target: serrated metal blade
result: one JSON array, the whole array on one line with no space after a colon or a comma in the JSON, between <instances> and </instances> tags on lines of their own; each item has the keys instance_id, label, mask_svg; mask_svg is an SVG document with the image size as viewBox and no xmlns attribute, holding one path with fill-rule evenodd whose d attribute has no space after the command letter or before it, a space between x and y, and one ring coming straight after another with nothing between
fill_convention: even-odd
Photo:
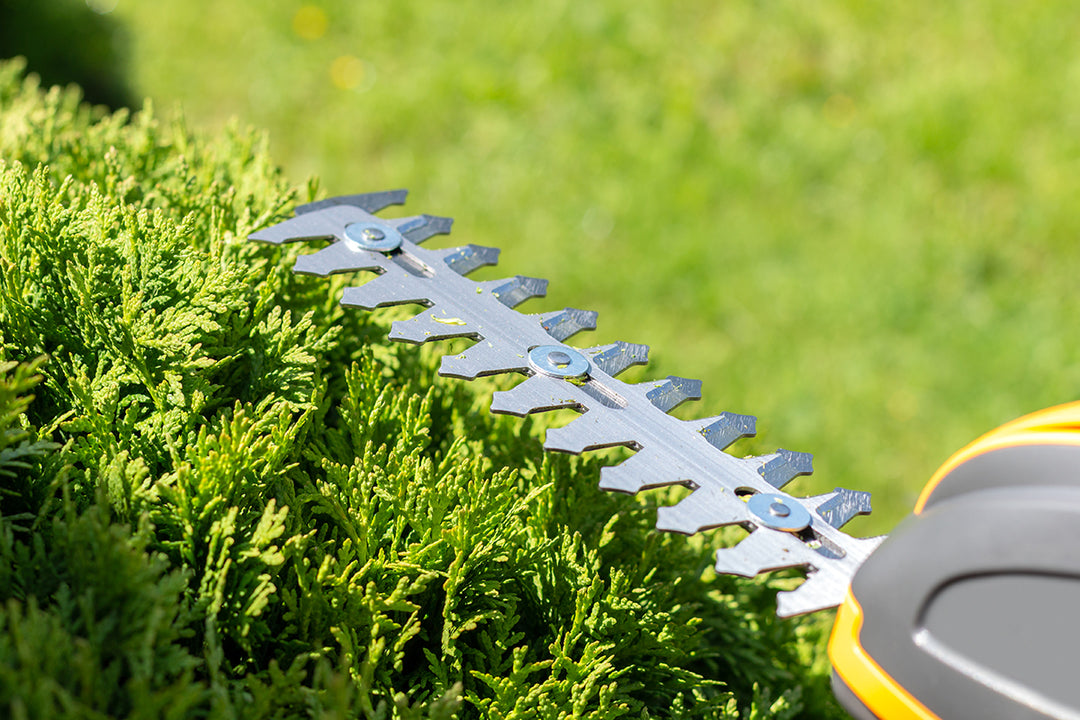
<instances>
[{"instance_id":1,"label":"serrated metal blade","mask_svg":"<svg viewBox=\"0 0 1080 720\"><path fill-rule=\"evenodd\" d=\"M563 341L582 331L596 329L597 313L593 311L580 310L572 308L566 308L562 310L546 313L539 316L541 326L556 340Z\"/></svg>"},{"instance_id":2,"label":"serrated metal blade","mask_svg":"<svg viewBox=\"0 0 1080 720\"><path fill-rule=\"evenodd\" d=\"M337 206L346 205L356 207L373 214L393 205L400 205L405 203L408 191L403 189L386 191L332 197L323 200L300 205L293 210L297 216Z\"/></svg>"},{"instance_id":3,"label":"serrated metal blade","mask_svg":"<svg viewBox=\"0 0 1080 720\"><path fill-rule=\"evenodd\" d=\"M441 251L443 255L443 260L454 272L464 276L484 266L492 266L497 264L500 252L498 248L494 248L470 244L464 247L452 248Z\"/></svg>"},{"instance_id":4,"label":"serrated metal blade","mask_svg":"<svg viewBox=\"0 0 1080 720\"><path fill-rule=\"evenodd\" d=\"M804 499L807 507L813 507L818 514L829 524L837 528L842 527L853 518L860 515L868 515L871 511L871 500L870 493L863 491L856 491L837 487L833 492Z\"/></svg>"},{"instance_id":5,"label":"serrated metal blade","mask_svg":"<svg viewBox=\"0 0 1080 720\"><path fill-rule=\"evenodd\" d=\"M417 216L389 220L385 223L394 228L404 236L414 243L419 244L425 241L434 235L450 233L453 222L452 218L424 214Z\"/></svg>"},{"instance_id":6,"label":"serrated metal blade","mask_svg":"<svg viewBox=\"0 0 1080 720\"><path fill-rule=\"evenodd\" d=\"M726 412L718 416L695 421L690 421L710 444L720 450L724 450L738 440L747 437L753 437L756 433L756 418L752 416Z\"/></svg>"},{"instance_id":7,"label":"serrated metal blade","mask_svg":"<svg viewBox=\"0 0 1080 720\"><path fill-rule=\"evenodd\" d=\"M595 365L609 375L615 377L630 367L638 365L645 365L648 361L649 346L618 341L617 342L601 346L585 349L585 353Z\"/></svg>"},{"instance_id":8,"label":"serrated metal blade","mask_svg":"<svg viewBox=\"0 0 1080 720\"><path fill-rule=\"evenodd\" d=\"M543 279L520 276L506 279L487 281L479 284L479 288L488 292L508 308L513 308L531 298L545 296L548 281Z\"/></svg>"},{"instance_id":9,"label":"serrated metal blade","mask_svg":"<svg viewBox=\"0 0 1080 720\"><path fill-rule=\"evenodd\" d=\"M671 411L687 400L697 400L701 398L701 391L702 385L701 381L674 376L670 376L664 380L648 382L640 384L650 388L645 394L646 398L656 407L665 413Z\"/></svg>"},{"instance_id":10,"label":"serrated metal blade","mask_svg":"<svg viewBox=\"0 0 1080 720\"><path fill-rule=\"evenodd\" d=\"M798 476L811 474L813 472L812 455L807 453L795 452L784 449L780 450L759 468L759 472L768 483L777 488L782 488Z\"/></svg>"},{"instance_id":11,"label":"serrated metal blade","mask_svg":"<svg viewBox=\"0 0 1080 720\"><path fill-rule=\"evenodd\" d=\"M463 337L471 337L478 334L478 330L470 325L466 320L450 314L445 308L436 307L424 311L409 319L393 321L389 335L389 339L419 344L431 341Z\"/></svg>"},{"instance_id":12,"label":"serrated metal blade","mask_svg":"<svg viewBox=\"0 0 1080 720\"><path fill-rule=\"evenodd\" d=\"M371 213L404 200L403 190L332 198L300 207L297 217L251 234L253 240L275 243L314 239L332 239L331 246L297 259L296 272L320 275L360 270L378 273L371 281L345 290L341 303L366 308L413 303L425 307L414 318L393 323L390 338L415 343L451 337L471 337L477 342L462 353L443 357L439 374L467 379L510 372L524 374L526 379L512 389L492 394L491 411L519 415L570 407L584 414L563 427L549 430L544 443L548 449L574 453L622 444L636 451L626 462L601 470L600 488L627 493L681 483L693 491L677 504L658 510L657 528L686 534L727 525L739 525L751 533L734 547L716 550L716 572L751 576L779 568L806 568L808 579L797 590L779 595L779 613L784 616L830 607L840 601L853 573L882 538L858 539L838 529L852 517L869 512L869 494L845 490L801 499L782 490L796 477L812 472L811 455L785 450L759 457L738 458L723 451L738 439L755 434L754 417L730 412L708 419L684 421L667 414L684 401L701 398L701 381L675 377L629 385L614 377L629 367L647 362L648 346L618 342L582 350L562 343L576 333L596 327L596 313L572 309L525 316L512 308L546 293L548 281L522 276L476 283L464 276L481 266L497 264L498 250L473 245L447 249L425 249L419 244L436 233L450 232L451 219L428 215L381 221ZM352 229L352 240L345 229L351 223L364 223ZM391 236L384 245L366 240Z\"/></svg>"}]
</instances>

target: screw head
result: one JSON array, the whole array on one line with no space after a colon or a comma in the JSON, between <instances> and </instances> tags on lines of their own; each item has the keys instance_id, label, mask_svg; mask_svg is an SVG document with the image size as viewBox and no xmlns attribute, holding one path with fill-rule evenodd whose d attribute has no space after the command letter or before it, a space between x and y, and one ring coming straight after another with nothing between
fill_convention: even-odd
<instances>
[{"instance_id":1,"label":"screw head","mask_svg":"<svg viewBox=\"0 0 1080 720\"><path fill-rule=\"evenodd\" d=\"M580 378L585 376L590 368L587 358L581 353L571 348L551 345L534 347L529 353L529 362L531 367L539 373L547 376L561 378Z\"/></svg>"},{"instance_id":2,"label":"screw head","mask_svg":"<svg viewBox=\"0 0 1080 720\"><path fill-rule=\"evenodd\" d=\"M388 226L383 226L368 222L360 222L347 225L344 234L346 240L354 250L367 250L383 252L387 252L397 249L401 245L403 238L396 230Z\"/></svg>"},{"instance_id":3,"label":"screw head","mask_svg":"<svg viewBox=\"0 0 1080 720\"><path fill-rule=\"evenodd\" d=\"M548 354L547 358L548 362L561 369L562 369L570 365L572 361L572 357L567 353L563 351L553 351Z\"/></svg>"},{"instance_id":4,"label":"screw head","mask_svg":"<svg viewBox=\"0 0 1080 720\"><path fill-rule=\"evenodd\" d=\"M776 502L772 502L769 507L769 513L777 517L787 517L791 514L791 510L786 505Z\"/></svg>"},{"instance_id":5,"label":"screw head","mask_svg":"<svg viewBox=\"0 0 1080 720\"><path fill-rule=\"evenodd\" d=\"M766 493L761 493L751 496L747 503L748 507L758 524L773 529L791 532L798 532L808 527L811 523L811 516L808 510L802 505L785 496Z\"/></svg>"}]
</instances>

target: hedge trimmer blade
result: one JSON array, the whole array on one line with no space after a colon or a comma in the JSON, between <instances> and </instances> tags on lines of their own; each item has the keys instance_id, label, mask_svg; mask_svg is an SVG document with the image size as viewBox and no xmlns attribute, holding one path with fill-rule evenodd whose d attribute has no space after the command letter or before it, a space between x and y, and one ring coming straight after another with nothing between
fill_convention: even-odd
<instances>
[{"instance_id":1,"label":"hedge trimmer blade","mask_svg":"<svg viewBox=\"0 0 1080 720\"><path fill-rule=\"evenodd\" d=\"M426 215L393 219L380 219L372 213L405 201L405 190L332 198L296 208L297 217L251 234L250 239L272 243L331 239L333 244L296 260L295 272L318 275L366 270L379 274L364 285L345 289L341 303L366 309L416 303L426 308L409 320L393 322L390 339L413 343L461 337L477 341L467 351L441 359L440 375L468 379L516 371L528 378L509 391L494 393L491 411L521 416L561 408L573 408L583 414L565 426L547 431L544 448L574 454L605 447L626 446L637 452L626 461L601 471L600 488L627 493L671 485L686 485L694 491L676 505L658 510L657 529L689 534L712 528L738 524L751 533L734 547L716 550L716 572L752 577L763 572L787 568L806 568L808 579L793 591L778 594L778 615L793 616L839 605L854 573L883 538L854 539L839 529L856 515L870 513L869 493L841 489L819 496L795 497L782 491L787 482L811 472L811 455L783 450L764 456L737 458L723 450L739 438L754 435L754 417L727 413L708 419L683 421L667 413L686 400L700 399L700 381L674 377L630 385L615 378L628 367L647 363L648 346L621 342L583 349L563 344L578 331L595 328L596 312L570 309L527 316L512 309L527 299L545 295L547 281L521 276L479 283L465 277L476 268L497 263L498 250L474 245L436 250L420 247L430 236L450 233L451 219Z\"/></svg>"}]
</instances>

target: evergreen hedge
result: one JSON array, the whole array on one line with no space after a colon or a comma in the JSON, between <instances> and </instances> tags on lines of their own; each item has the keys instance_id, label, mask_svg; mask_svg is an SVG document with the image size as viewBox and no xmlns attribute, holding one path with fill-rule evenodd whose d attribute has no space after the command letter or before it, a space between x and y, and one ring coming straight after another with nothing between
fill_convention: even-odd
<instances>
[{"instance_id":1,"label":"evergreen hedge","mask_svg":"<svg viewBox=\"0 0 1080 720\"><path fill-rule=\"evenodd\" d=\"M826 688L823 621L778 621L773 615L777 584L712 577L710 543L654 532L656 497L611 497L596 490L599 460L543 455L532 423L487 414L488 387L435 379L436 352L386 343L385 320L337 305L340 290L358 278L310 279L291 274L293 255L310 249L265 247L244 241L250 231L288 217L294 204L316 198L317 182L293 188L272 164L260 135L233 126L211 136L145 109L110 113L81 104L78 89L44 89L16 61L0 66L0 710L9 717L412 718L702 717L779 718L840 716Z\"/></svg>"}]
</instances>

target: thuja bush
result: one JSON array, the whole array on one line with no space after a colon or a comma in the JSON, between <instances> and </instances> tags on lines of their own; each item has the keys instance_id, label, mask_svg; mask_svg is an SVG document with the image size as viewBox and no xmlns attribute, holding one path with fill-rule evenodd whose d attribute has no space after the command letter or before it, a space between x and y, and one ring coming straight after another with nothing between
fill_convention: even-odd
<instances>
[{"instance_id":1,"label":"thuja bush","mask_svg":"<svg viewBox=\"0 0 1080 720\"><path fill-rule=\"evenodd\" d=\"M335 300L351 276L326 281L294 277L290 270L296 248L261 247L244 240L251 231L287 217L293 204L315 198L316 184L292 187L269 160L259 135L233 127L208 136L151 111L106 113L81 104L77 90L44 89L15 62L0 68L0 712L10 717L409 718L823 717L837 713L824 685L822 624L774 619L774 585L707 576L709 545L653 532L654 499L611 498L596 490L597 462L542 454L530 424L488 415L483 388L435 380L435 354L389 344L379 317L342 309Z\"/></svg>"}]
</instances>

